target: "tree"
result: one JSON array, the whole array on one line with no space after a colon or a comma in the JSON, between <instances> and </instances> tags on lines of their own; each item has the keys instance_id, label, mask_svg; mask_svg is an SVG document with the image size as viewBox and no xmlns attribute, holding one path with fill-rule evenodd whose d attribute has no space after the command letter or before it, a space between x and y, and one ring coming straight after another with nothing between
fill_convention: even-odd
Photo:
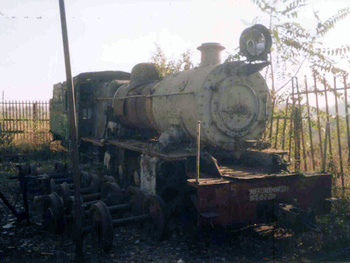
<instances>
[{"instance_id":1,"label":"tree","mask_svg":"<svg viewBox=\"0 0 350 263\"><path fill-rule=\"evenodd\" d=\"M160 73L161 77L165 77L166 76L180 71L192 69L194 66L192 62L192 53L189 49L184 52L180 55L180 58L176 60L171 58L171 59L167 58L159 44L155 44L156 49L153 53L151 58L151 62L155 63Z\"/></svg>"},{"instance_id":2,"label":"tree","mask_svg":"<svg viewBox=\"0 0 350 263\"><path fill-rule=\"evenodd\" d=\"M292 77L297 75L303 65L307 65L313 74L315 74L320 80L324 72L340 73L344 73L344 70L336 65L334 58L341 58L349 60L348 55L350 51L350 44L333 49L325 47L323 40L326 35L335 27L338 22L346 18L350 13L350 6L339 10L333 15L327 19L321 20L317 11L310 11L315 21L315 28L306 28L297 21L301 12L307 12L306 8L309 4L307 0L251 0L265 16L269 21L269 27L273 40L273 50L271 54L271 66L266 75L271 77L273 94L283 89L289 82ZM231 55L231 58L239 58L239 53ZM255 22L260 19L255 19Z\"/></svg>"}]
</instances>

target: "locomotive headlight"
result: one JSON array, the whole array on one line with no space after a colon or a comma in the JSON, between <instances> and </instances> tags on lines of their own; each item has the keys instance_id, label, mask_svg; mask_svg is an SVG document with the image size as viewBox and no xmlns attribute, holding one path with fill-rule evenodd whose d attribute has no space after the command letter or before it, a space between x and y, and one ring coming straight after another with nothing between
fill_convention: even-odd
<instances>
[{"instance_id":1,"label":"locomotive headlight","mask_svg":"<svg viewBox=\"0 0 350 263\"><path fill-rule=\"evenodd\" d=\"M241 35L240 40L240 50L242 54L246 57L248 61L255 61L260 60L267 61L267 56L270 52L272 44L272 39L268 29L264 25L257 24L253 26L244 30Z\"/></svg>"}]
</instances>

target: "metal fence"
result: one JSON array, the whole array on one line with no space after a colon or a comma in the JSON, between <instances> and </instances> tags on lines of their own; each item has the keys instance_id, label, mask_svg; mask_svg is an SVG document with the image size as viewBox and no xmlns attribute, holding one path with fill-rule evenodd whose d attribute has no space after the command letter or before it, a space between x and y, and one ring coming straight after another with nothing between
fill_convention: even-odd
<instances>
[{"instance_id":1,"label":"metal fence","mask_svg":"<svg viewBox=\"0 0 350 263\"><path fill-rule=\"evenodd\" d=\"M286 96L276 98L273 102L273 113L269 128L266 134L269 137L272 147L288 151L288 159L291 163L294 170L313 171L323 171L321 170L333 171L341 180L342 186L345 186L344 175L348 170L350 163L350 155L349 110L348 95L350 86L347 86L347 76L327 78L314 76L310 85L306 76L301 85L296 77L291 80L291 93Z\"/></svg>"},{"instance_id":2,"label":"metal fence","mask_svg":"<svg viewBox=\"0 0 350 263\"><path fill-rule=\"evenodd\" d=\"M1 113L0 117L1 133L1 140L4 142L12 142L17 144L21 143L40 144L51 140L51 135L49 132L50 129L49 124L49 103L41 101L2 101L0 104L0 109Z\"/></svg>"}]
</instances>

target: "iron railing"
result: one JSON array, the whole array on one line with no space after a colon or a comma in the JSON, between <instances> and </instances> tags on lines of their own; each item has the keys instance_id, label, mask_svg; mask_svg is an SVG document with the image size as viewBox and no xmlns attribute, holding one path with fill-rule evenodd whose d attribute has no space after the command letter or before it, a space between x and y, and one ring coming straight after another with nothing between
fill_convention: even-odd
<instances>
[{"instance_id":1,"label":"iron railing","mask_svg":"<svg viewBox=\"0 0 350 263\"><path fill-rule=\"evenodd\" d=\"M39 144L51 140L51 135L49 132L50 129L49 124L49 103L41 101L2 101L0 104L0 131L1 139L7 139L14 143L28 143Z\"/></svg>"},{"instance_id":2,"label":"iron railing","mask_svg":"<svg viewBox=\"0 0 350 263\"><path fill-rule=\"evenodd\" d=\"M325 76L321 78L314 76L311 88L306 75L301 85L296 77L291 80L291 93L286 96L282 99L283 96L275 99L272 117L268 131L265 135L267 136L271 143L272 147L290 151L287 158L291 163L294 170L313 171L332 170L341 180L342 187L345 186L344 174L350 165L350 149L349 114L348 91L350 88L347 84L347 76L338 77L334 77L328 82Z\"/></svg>"}]
</instances>

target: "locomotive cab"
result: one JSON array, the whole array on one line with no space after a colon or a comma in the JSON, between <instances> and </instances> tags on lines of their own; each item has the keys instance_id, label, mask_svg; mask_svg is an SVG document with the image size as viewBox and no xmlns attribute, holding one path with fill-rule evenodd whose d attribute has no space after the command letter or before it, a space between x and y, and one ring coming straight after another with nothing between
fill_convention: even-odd
<instances>
[{"instance_id":1,"label":"locomotive cab","mask_svg":"<svg viewBox=\"0 0 350 263\"><path fill-rule=\"evenodd\" d=\"M105 110L109 101L108 97L120 86L130 79L130 74L125 72L117 71L106 71L102 72L82 73L74 77L73 80L75 87L76 107L79 138L85 137L94 138L102 138L105 127ZM69 112L67 100L67 89L66 82L54 84L53 96L50 102L50 131L53 135L53 140L60 140L63 146L69 146L69 133L68 114ZM108 85L110 82L117 79L123 83L118 85L111 90ZM101 100L97 100L97 98L102 98Z\"/></svg>"}]
</instances>

